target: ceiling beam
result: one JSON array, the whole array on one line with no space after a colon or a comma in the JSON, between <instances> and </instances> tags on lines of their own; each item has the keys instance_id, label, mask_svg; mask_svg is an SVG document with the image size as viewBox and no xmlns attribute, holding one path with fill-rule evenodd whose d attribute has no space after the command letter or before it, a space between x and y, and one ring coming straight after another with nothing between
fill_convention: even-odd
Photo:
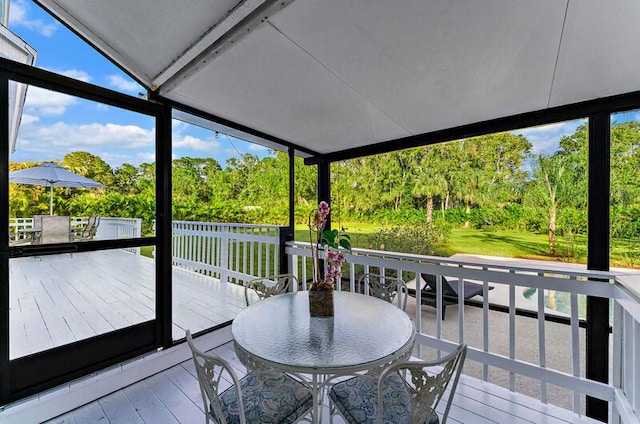
<instances>
[{"instance_id":1,"label":"ceiling beam","mask_svg":"<svg viewBox=\"0 0 640 424\"><path fill-rule=\"evenodd\" d=\"M156 77L151 85L150 89L157 92L161 95L171 90L183 80L199 70L200 66L212 60L217 56L234 46L240 39L260 25L266 22L271 15L289 5L294 0L246 0L238 6L222 21L214 25L209 32L190 48L179 58Z\"/></svg>"},{"instance_id":2,"label":"ceiling beam","mask_svg":"<svg viewBox=\"0 0 640 424\"><path fill-rule=\"evenodd\" d=\"M179 72L192 61L223 36L264 2L264 0L245 0L237 5L234 9L228 11L228 15L220 21L213 24L205 34L201 38L188 48L178 57L155 77L152 82L152 87L159 87Z\"/></svg>"},{"instance_id":3,"label":"ceiling beam","mask_svg":"<svg viewBox=\"0 0 640 424\"><path fill-rule=\"evenodd\" d=\"M514 130L571 120L585 118L590 114L604 112L613 113L640 108L640 91L628 93L581 102L514 115L416 135L386 141L378 143L324 154L317 157L310 157L305 159L305 164L311 165L323 161L332 162L385 153L410 148L473 137L494 133Z\"/></svg>"},{"instance_id":4,"label":"ceiling beam","mask_svg":"<svg viewBox=\"0 0 640 424\"><path fill-rule=\"evenodd\" d=\"M202 119L211 121L221 126L230 128L237 132L229 134L254 143L268 146L273 143L283 147L283 150L291 148L310 156L320 156L320 153L313 150L293 143L229 120L172 100L157 95L152 93L151 99L168 105L176 109ZM249 134L249 137L244 137L237 133ZM261 143L257 138L265 141L268 143ZM227 133L225 131L220 132Z\"/></svg>"}]
</instances>

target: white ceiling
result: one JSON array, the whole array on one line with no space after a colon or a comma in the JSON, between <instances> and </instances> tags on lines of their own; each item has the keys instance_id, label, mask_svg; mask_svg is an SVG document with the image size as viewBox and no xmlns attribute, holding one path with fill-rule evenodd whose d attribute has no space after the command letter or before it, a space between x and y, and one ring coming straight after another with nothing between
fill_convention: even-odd
<instances>
[{"instance_id":1,"label":"white ceiling","mask_svg":"<svg viewBox=\"0 0 640 424\"><path fill-rule=\"evenodd\" d=\"M319 153L327 153L526 112L640 90L640 2L636 0L412 0L247 0L239 3L233 0L138 0L134 1L66 0L44 0L40 3L116 61L137 79L163 96Z\"/></svg>"}]
</instances>

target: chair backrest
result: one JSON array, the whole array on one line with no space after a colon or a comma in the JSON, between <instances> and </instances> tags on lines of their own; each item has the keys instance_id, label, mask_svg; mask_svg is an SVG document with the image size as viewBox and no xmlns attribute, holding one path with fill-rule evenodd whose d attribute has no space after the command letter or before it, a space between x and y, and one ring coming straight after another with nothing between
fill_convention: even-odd
<instances>
[{"instance_id":1,"label":"chair backrest","mask_svg":"<svg viewBox=\"0 0 640 424\"><path fill-rule=\"evenodd\" d=\"M298 279L292 274L280 274L269 277L252 279L245 284L245 298L247 306L250 306L250 292L252 291L256 293L260 300L287 292L291 286L298 287Z\"/></svg>"},{"instance_id":2,"label":"chair backrest","mask_svg":"<svg viewBox=\"0 0 640 424\"><path fill-rule=\"evenodd\" d=\"M96 215L91 215L88 219L87 224L83 230L80 237L89 239L94 237L98 226L99 224L99 217L95 216Z\"/></svg>"},{"instance_id":3,"label":"chair backrest","mask_svg":"<svg viewBox=\"0 0 640 424\"><path fill-rule=\"evenodd\" d=\"M440 360L430 361L411 361L392 365L381 374L378 381L378 423L382 423L383 411L383 388L386 379L394 374L401 375L410 399L412 415L412 423L428 423L449 384L452 388L447 400L447 404L441 418L441 423L445 424L447 419L448 415L466 356L467 344L461 344L452 352ZM407 371L410 376L405 376Z\"/></svg>"},{"instance_id":4,"label":"chair backrest","mask_svg":"<svg viewBox=\"0 0 640 424\"><path fill-rule=\"evenodd\" d=\"M226 388L223 376L225 373L230 376L233 383L233 390L236 390L236 395L239 418L241 424L246 424L246 420L244 412L244 407L239 380L232 367L224 360L216 355L202 352L196 348L189 330L186 330L186 336L187 344L191 350L200 388L208 424L209 416L217 423L225 423L227 422L219 396Z\"/></svg>"},{"instance_id":5,"label":"chair backrest","mask_svg":"<svg viewBox=\"0 0 640 424\"><path fill-rule=\"evenodd\" d=\"M437 285L436 281L437 279L436 275L430 274L420 274L421 279L425 282L425 287L428 286L430 287L430 291L437 293ZM452 289L451 285L447 279L442 275L442 288L443 296L457 296L457 292Z\"/></svg>"},{"instance_id":6,"label":"chair backrest","mask_svg":"<svg viewBox=\"0 0 640 424\"><path fill-rule=\"evenodd\" d=\"M405 281L399 278L386 276L370 273L365 273L360 275L357 282L358 288L362 293L371 295L391 303L397 298L397 306L406 311L407 299L407 287Z\"/></svg>"},{"instance_id":7,"label":"chair backrest","mask_svg":"<svg viewBox=\"0 0 640 424\"><path fill-rule=\"evenodd\" d=\"M33 218L33 228L36 229L42 229L42 218L45 216L49 216L47 215L34 215Z\"/></svg>"},{"instance_id":8,"label":"chair backrest","mask_svg":"<svg viewBox=\"0 0 640 424\"><path fill-rule=\"evenodd\" d=\"M70 224L70 216L42 216L41 223L42 227L41 228L40 243L61 243L70 241L70 233L71 229Z\"/></svg>"}]
</instances>

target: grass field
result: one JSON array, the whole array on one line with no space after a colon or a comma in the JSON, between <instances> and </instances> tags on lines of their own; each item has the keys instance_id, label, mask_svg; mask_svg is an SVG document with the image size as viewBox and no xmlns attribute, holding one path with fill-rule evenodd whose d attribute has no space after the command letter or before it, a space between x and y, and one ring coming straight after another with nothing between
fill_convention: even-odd
<instances>
[{"instance_id":1,"label":"grass field","mask_svg":"<svg viewBox=\"0 0 640 424\"><path fill-rule=\"evenodd\" d=\"M488 231L472 229L457 228L452 230L448 243L444 245L434 246L434 253L438 256L450 256L457 253L473 254L530 259L585 263L587 252L585 236L576 236L570 239L558 235L557 241L559 256L550 256L547 235L529 232L504 230ZM623 267L640 267L640 241L622 241L614 240L611 249L611 265ZM353 247L377 249L371 242L372 236L381 226L373 224L349 223L341 224L351 237ZM297 241L309 241L309 232L305 225L296 226L295 237Z\"/></svg>"}]
</instances>

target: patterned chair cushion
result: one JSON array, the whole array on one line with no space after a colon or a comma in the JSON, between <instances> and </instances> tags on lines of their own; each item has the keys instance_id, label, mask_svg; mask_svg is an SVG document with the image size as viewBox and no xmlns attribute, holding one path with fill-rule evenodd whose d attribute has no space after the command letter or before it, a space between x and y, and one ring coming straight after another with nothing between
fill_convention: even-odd
<instances>
[{"instance_id":1,"label":"patterned chair cushion","mask_svg":"<svg viewBox=\"0 0 640 424\"><path fill-rule=\"evenodd\" d=\"M286 374L275 372L260 372L256 371L249 374L240 380L240 385L243 398L246 419L246 423L292 423L309 411L312 406L312 399L310 389ZM233 387L220 394L221 402L228 424L240 423L237 400L236 391Z\"/></svg>"},{"instance_id":2,"label":"patterned chair cushion","mask_svg":"<svg viewBox=\"0 0 640 424\"><path fill-rule=\"evenodd\" d=\"M378 380L376 376L362 375L343 381L332 386L329 396L335 406L348 423L353 424L377 424L377 391ZM410 408L410 397L400 375L392 375L384 382L383 407L383 424L412 424L412 414ZM428 424L435 424L439 423L438 415L434 411Z\"/></svg>"}]
</instances>

